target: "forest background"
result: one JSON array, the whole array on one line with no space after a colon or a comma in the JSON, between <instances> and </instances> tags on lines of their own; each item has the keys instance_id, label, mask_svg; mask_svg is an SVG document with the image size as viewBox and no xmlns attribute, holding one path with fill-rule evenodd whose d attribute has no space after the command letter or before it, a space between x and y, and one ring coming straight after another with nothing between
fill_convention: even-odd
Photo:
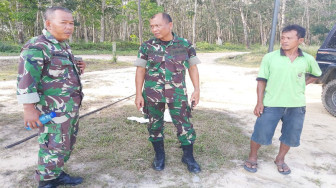
<instances>
[{"instance_id":1,"label":"forest background","mask_svg":"<svg viewBox=\"0 0 336 188\"><path fill-rule=\"evenodd\" d=\"M221 49L238 50L244 50L267 45L270 35L274 4L274 0L0 0L0 52L8 52L19 53L21 47L29 38L41 34L44 19L42 15L46 8L52 6L64 6L73 11L75 22L75 30L69 42L74 50L111 50L111 42L117 42L118 50L130 51L138 49L140 43L152 37L149 26L149 19L158 12L166 12L170 14L173 20L175 33L192 41L199 50L215 50L220 45ZM307 33L305 43L311 45L320 45L335 22L336 16L336 1L332 0L281 0L277 26L276 41L279 41L279 30L289 24L299 24L307 29Z\"/></svg>"}]
</instances>

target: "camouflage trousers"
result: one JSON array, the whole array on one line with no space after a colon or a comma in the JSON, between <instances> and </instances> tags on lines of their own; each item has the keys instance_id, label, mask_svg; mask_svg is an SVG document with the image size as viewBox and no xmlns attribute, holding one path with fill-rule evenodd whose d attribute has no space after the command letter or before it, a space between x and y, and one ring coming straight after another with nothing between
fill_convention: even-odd
<instances>
[{"instance_id":1,"label":"camouflage trousers","mask_svg":"<svg viewBox=\"0 0 336 188\"><path fill-rule=\"evenodd\" d=\"M56 117L39 129L39 133L38 140L40 148L38 154L38 167L35 175L35 179L39 181L45 181L54 179L58 177L63 170L63 166L69 159L74 145L76 141L76 137L78 132L78 128L79 112L56 112Z\"/></svg>"},{"instance_id":2,"label":"camouflage trousers","mask_svg":"<svg viewBox=\"0 0 336 188\"><path fill-rule=\"evenodd\" d=\"M189 145L194 143L196 138L196 134L193 126L190 121L191 115L191 111L187 101L183 101L181 102L167 103L169 110L173 123L177 129L177 136L182 145ZM144 113L148 116L149 120L148 128L149 134L149 141L153 142L160 141L164 139L164 119L165 103L161 102L157 103L145 101Z\"/></svg>"}]
</instances>

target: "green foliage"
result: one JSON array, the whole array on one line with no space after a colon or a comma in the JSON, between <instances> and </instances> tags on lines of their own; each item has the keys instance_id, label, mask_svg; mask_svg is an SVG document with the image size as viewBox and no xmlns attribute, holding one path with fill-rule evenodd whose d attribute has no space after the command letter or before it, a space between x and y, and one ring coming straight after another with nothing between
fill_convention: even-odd
<instances>
[{"instance_id":1,"label":"green foliage","mask_svg":"<svg viewBox=\"0 0 336 188\"><path fill-rule=\"evenodd\" d=\"M164 12L164 8L160 6L159 7L156 3L149 0L142 0L141 3L141 13L143 24L143 38L146 40L152 37L152 35L150 31L149 20L152 16L160 12ZM138 8L137 1L131 1L127 3L127 5L123 8L128 12L130 12L134 14L138 14ZM139 21L138 16L135 17L127 23L131 23L129 24L136 23L136 25Z\"/></svg>"},{"instance_id":2,"label":"green foliage","mask_svg":"<svg viewBox=\"0 0 336 188\"><path fill-rule=\"evenodd\" d=\"M312 45L301 45L300 48L305 52L315 57L316 57L317 50L318 50L320 46Z\"/></svg>"},{"instance_id":3,"label":"green foliage","mask_svg":"<svg viewBox=\"0 0 336 188\"><path fill-rule=\"evenodd\" d=\"M240 44L236 44L226 43L222 45L212 44L205 42L196 42L196 49L202 51L214 51L231 50L244 51L246 50L244 45Z\"/></svg>"},{"instance_id":4,"label":"green foliage","mask_svg":"<svg viewBox=\"0 0 336 188\"><path fill-rule=\"evenodd\" d=\"M21 48L22 47L16 44L11 44L0 42L0 52L15 52L19 53Z\"/></svg>"},{"instance_id":5,"label":"green foliage","mask_svg":"<svg viewBox=\"0 0 336 188\"><path fill-rule=\"evenodd\" d=\"M325 25L321 24L314 24L316 25L312 25L311 30L311 34L315 35L328 33L329 31L329 30Z\"/></svg>"},{"instance_id":6,"label":"green foliage","mask_svg":"<svg viewBox=\"0 0 336 188\"><path fill-rule=\"evenodd\" d=\"M105 42L101 43L74 43L70 44L72 50L99 50L97 51L103 50L112 51L112 43L110 42ZM116 46L118 51L123 51L138 50L139 46L139 44L134 42L126 42L122 41L124 42L116 42Z\"/></svg>"},{"instance_id":7,"label":"green foliage","mask_svg":"<svg viewBox=\"0 0 336 188\"><path fill-rule=\"evenodd\" d=\"M268 46L253 45L252 47L251 45L251 52L246 54L234 56L230 56L218 59L216 62L220 64L224 64L228 65L244 67L252 67L256 68L259 67L262 59L265 54L268 53ZM300 48L305 52L315 57L319 46L313 45L301 45ZM279 45L275 45L273 50L277 50L281 47Z\"/></svg>"},{"instance_id":8,"label":"green foliage","mask_svg":"<svg viewBox=\"0 0 336 188\"><path fill-rule=\"evenodd\" d=\"M130 38L132 42L139 42L139 38L135 35L133 34L129 36L131 37Z\"/></svg>"}]
</instances>

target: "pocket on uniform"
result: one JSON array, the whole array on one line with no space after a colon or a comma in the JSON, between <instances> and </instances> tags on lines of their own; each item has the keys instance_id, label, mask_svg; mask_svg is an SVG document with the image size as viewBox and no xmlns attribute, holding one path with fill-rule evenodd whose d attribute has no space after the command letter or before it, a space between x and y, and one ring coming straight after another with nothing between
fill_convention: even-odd
<instances>
[{"instance_id":1,"label":"pocket on uniform","mask_svg":"<svg viewBox=\"0 0 336 188\"><path fill-rule=\"evenodd\" d=\"M187 52L179 54L178 54L174 56L174 60L176 61L180 61L178 62L183 63L183 61L188 61L190 59L187 53Z\"/></svg>"},{"instance_id":2,"label":"pocket on uniform","mask_svg":"<svg viewBox=\"0 0 336 188\"><path fill-rule=\"evenodd\" d=\"M38 141L40 145L40 147L46 149L51 150L60 149L62 147L63 143L63 141L62 134L46 133L41 133L39 136Z\"/></svg>"},{"instance_id":3,"label":"pocket on uniform","mask_svg":"<svg viewBox=\"0 0 336 188\"><path fill-rule=\"evenodd\" d=\"M161 64L161 62L149 61L148 60L146 67L147 70L152 71L157 71L159 68Z\"/></svg>"},{"instance_id":4,"label":"pocket on uniform","mask_svg":"<svg viewBox=\"0 0 336 188\"><path fill-rule=\"evenodd\" d=\"M187 69L186 68L182 63L175 62L174 65L176 73L177 72L181 72Z\"/></svg>"},{"instance_id":5,"label":"pocket on uniform","mask_svg":"<svg viewBox=\"0 0 336 188\"><path fill-rule=\"evenodd\" d=\"M144 104L142 111L144 115L144 118L147 119L148 119L148 102L145 101Z\"/></svg>"},{"instance_id":6,"label":"pocket on uniform","mask_svg":"<svg viewBox=\"0 0 336 188\"><path fill-rule=\"evenodd\" d=\"M192 118L191 110L191 106L187 103L187 116L188 118Z\"/></svg>"},{"instance_id":7,"label":"pocket on uniform","mask_svg":"<svg viewBox=\"0 0 336 188\"><path fill-rule=\"evenodd\" d=\"M47 71L47 75L52 78L67 78L70 71L72 71L72 67L73 65L71 61L63 56L53 56L51 59L50 63L49 68Z\"/></svg>"},{"instance_id":8,"label":"pocket on uniform","mask_svg":"<svg viewBox=\"0 0 336 188\"><path fill-rule=\"evenodd\" d=\"M50 133L61 134L61 124L52 123L48 123L44 125L43 128L43 133Z\"/></svg>"}]
</instances>

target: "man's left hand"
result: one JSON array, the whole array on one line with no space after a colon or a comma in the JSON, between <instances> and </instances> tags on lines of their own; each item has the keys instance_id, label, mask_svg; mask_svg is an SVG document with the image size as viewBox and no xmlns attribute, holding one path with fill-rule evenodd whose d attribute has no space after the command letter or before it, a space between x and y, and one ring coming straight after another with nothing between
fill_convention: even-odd
<instances>
[{"instance_id":1,"label":"man's left hand","mask_svg":"<svg viewBox=\"0 0 336 188\"><path fill-rule=\"evenodd\" d=\"M80 69L81 74L83 74L86 67L86 63L83 61L77 61L77 64Z\"/></svg>"},{"instance_id":2,"label":"man's left hand","mask_svg":"<svg viewBox=\"0 0 336 188\"><path fill-rule=\"evenodd\" d=\"M200 91L199 90L195 90L192 94L191 97L190 102L191 100L191 104L194 100L194 106L193 104L192 108L197 106L198 102L199 104L200 95Z\"/></svg>"}]
</instances>

